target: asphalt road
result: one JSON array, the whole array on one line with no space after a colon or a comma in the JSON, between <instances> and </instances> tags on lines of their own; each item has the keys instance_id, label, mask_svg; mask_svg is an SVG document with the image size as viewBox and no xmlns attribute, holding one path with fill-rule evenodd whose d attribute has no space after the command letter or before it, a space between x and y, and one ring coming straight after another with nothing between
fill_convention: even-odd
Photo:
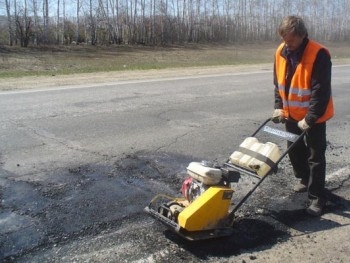
<instances>
[{"instance_id":1,"label":"asphalt road","mask_svg":"<svg viewBox=\"0 0 350 263\"><path fill-rule=\"evenodd\" d=\"M174 262L205 261L226 262L249 248L262 250L261 245L272 247L280 236L265 243L242 241L245 245L227 248L223 253L218 245L209 255L205 253L207 246L197 251L194 245L184 244L143 213L142 209L153 196L160 192L176 193L181 183L186 166L192 160L223 160L272 113L273 103L272 72L267 69L252 72L158 79L138 80L104 84L90 84L57 88L8 91L0 92L0 261L11 262ZM347 180L349 145L348 134L350 119L348 102L350 98L349 86L350 82L349 65L333 67L333 94L336 107L336 116L329 122L328 131L332 152L327 172ZM290 226L279 220L281 232L290 234ZM266 236L271 229L265 223L261 227L266 229ZM343 186L336 184L338 190Z\"/></svg>"}]
</instances>

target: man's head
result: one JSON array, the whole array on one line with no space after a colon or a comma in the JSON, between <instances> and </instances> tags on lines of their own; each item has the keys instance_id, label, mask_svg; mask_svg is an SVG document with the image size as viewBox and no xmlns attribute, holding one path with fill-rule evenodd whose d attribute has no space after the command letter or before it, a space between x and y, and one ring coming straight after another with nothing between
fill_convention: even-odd
<instances>
[{"instance_id":1,"label":"man's head","mask_svg":"<svg viewBox=\"0 0 350 263\"><path fill-rule=\"evenodd\" d=\"M298 16L286 16L279 25L278 32L280 36L283 40L288 48L292 51L297 49L302 43L304 38L308 36L308 34L304 21Z\"/></svg>"}]
</instances>

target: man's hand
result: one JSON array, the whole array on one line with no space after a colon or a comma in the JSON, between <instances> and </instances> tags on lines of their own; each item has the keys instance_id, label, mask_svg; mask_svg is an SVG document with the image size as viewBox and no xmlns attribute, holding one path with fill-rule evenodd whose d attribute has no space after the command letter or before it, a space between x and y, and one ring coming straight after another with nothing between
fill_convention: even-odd
<instances>
[{"instance_id":1,"label":"man's hand","mask_svg":"<svg viewBox=\"0 0 350 263\"><path fill-rule=\"evenodd\" d=\"M309 129L310 127L305 120L305 118L303 119L302 120L298 122L298 127L303 131L305 131Z\"/></svg>"},{"instance_id":2,"label":"man's hand","mask_svg":"<svg viewBox=\"0 0 350 263\"><path fill-rule=\"evenodd\" d=\"M271 120L275 123L283 123L285 122L285 118L283 112L283 110L281 109L275 109L272 115L272 116Z\"/></svg>"}]
</instances>

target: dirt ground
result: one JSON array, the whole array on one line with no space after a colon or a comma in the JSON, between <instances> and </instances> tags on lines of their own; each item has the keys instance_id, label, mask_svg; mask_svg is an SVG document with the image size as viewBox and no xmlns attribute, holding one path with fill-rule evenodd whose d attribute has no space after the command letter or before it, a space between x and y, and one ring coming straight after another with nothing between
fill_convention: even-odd
<instances>
[{"instance_id":1,"label":"dirt ground","mask_svg":"<svg viewBox=\"0 0 350 263\"><path fill-rule=\"evenodd\" d=\"M272 66L271 63L261 63L263 64L250 65L252 64L242 65L216 66L206 67L173 68L166 69L119 71L92 73L88 73L65 75L41 76L35 76L16 78L3 78L0 82L0 90L5 91L5 90L32 89L38 89L56 87L65 87L81 85L85 86L88 85L94 85L102 83L106 84L121 81L135 81L145 79L183 77L198 75L215 74L228 74L236 72L241 72L259 70L272 70ZM334 65L346 64L350 63L350 58L346 58L344 59L334 59L333 62Z\"/></svg>"},{"instance_id":2,"label":"dirt ground","mask_svg":"<svg viewBox=\"0 0 350 263\"><path fill-rule=\"evenodd\" d=\"M329 168L334 172L327 176L327 186L333 198L327 207L327 213L320 218L315 218L311 220L295 220L295 214L291 214L288 209L279 211L276 217L287 226L294 225L287 231L289 236L276 240L265 249L245 248L243 252L233 257L226 257L225 262L330 262L349 262L350 250L350 244L349 240L350 230L350 193L349 189L350 183L349 165L345 165L340 171L334 167ZM11 90L61 88L79 85L93 85L102 83L106 84L121 81L135 81L143 79L182 77L210 74L228 74L237 71L271 70L271 64L262 64L254 66L230 66L198 68L137 71L129 71L88 74L42 77L29 77L12 79L10 78L1 80L0 90L5 91ZM330 145L327 160L335 166L340 163L346 163L350 154L348 145L341 145L338 141L338 147ZM249 204L241 213L241 217L248 218L250 213L256 217L264 216L270 207L249 209ZM341 138L345 137L350 127L350 123L345 121L339 124L336 137ZM271 231L267 228L260 232L266 234L266 239L270 239L276 230ZM261 192L274 190L267 188L262 188ZM213 256L213 260L202 260L204 261L219 262ZM335 62L340 64L349 62L344 60ZM267 226L253 224L253 226L263 228ZM264 194L262 193L255 198L263 198ZM133 158L130 158L124 162L131 162ZM249 228L249 224L244 223L244 227ZM141 262L158 262L146 260ZM271 180L281 180L273 177ZM90 261L86 258L85 263ZM168 245L170 250L172 245ZM187 258L184 262L189 262ZM75 262L83 262L78 260Z\"/></svg>"}]
</instances>

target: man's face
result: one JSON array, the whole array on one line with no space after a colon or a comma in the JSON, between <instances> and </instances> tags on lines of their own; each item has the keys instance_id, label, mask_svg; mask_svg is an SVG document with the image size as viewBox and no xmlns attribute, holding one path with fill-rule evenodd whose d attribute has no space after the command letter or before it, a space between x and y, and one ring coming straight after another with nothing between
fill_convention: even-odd
<instances>
[{"instance_id":1,"label":"man's face","mask_svg":"<svg viewBox=\"0 0 350 263\"><path fill-rule=\"evenodd\" d=\"M286 45L289 50L293 51L297 49L302 43L305 36L301 36L297 35L296 34L292 32L293 33L288 33L283 36L282 38Z\"/></svg>"}]
</instances>

